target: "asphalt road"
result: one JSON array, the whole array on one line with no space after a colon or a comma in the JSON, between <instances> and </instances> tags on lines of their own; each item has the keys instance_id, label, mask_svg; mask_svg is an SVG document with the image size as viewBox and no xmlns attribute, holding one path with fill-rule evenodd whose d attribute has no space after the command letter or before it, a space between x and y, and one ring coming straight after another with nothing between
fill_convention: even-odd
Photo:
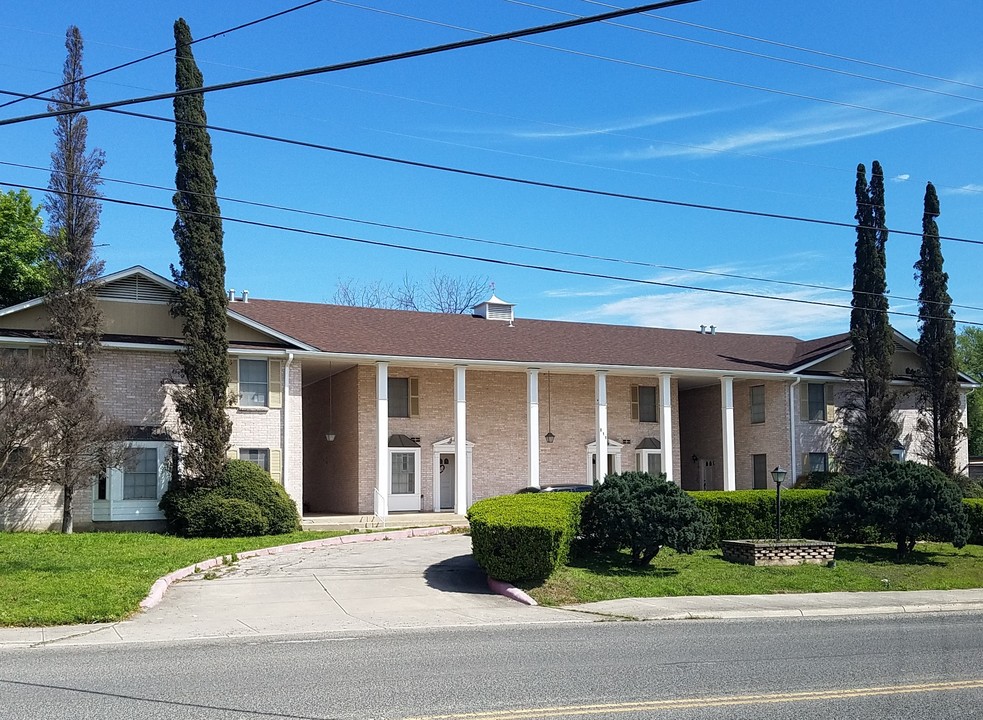
<instances>
[{"instance_id":1,"label":"asphalt road","mask_svg":"<svg viewBox=\"0 0 983 720\"><path fill-rule=\"evenodd\" d=\"M6 719L203 718L390 719L444 716L445 720L495 720L509 718L732 718L826 720L833 718L968 719L983 718L983 614L956 613L819 619L707 620L481 627L355 634L84 647L10 648L0 651L0 716Z\"/></svg>"}]
</instances>

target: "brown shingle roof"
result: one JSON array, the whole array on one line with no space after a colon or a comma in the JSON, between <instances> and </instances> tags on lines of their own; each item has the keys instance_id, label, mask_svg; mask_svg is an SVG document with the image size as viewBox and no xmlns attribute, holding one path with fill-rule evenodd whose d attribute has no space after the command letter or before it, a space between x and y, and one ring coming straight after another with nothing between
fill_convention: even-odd
<instances>
[{"instance_id":1,"label":"brown shingle roof","mask_svg":"<svg viewBox=\"0 0 983 720\"><path fill-rule=\"evenodd\" d=\"M782 372L814 355L828 338L804 343L795 337L730 333L702 334L696 331L539 320L518 318L512 327L508 323L460 315L376 309L322 304L250 299L248 303L237 302L229 308L241 315L326 352L374 356L551 363L676 368L756 372Z\"/></svg>"}]
</instances>

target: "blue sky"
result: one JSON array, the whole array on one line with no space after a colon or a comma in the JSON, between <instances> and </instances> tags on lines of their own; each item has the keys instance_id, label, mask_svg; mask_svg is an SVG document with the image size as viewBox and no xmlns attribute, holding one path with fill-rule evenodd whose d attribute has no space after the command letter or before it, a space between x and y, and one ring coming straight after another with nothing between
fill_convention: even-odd
<instances>
[{"instance_id":1,"label":"blue sky","mask_svg":"<svg viewBox=\"0 0 983 720\"><path fill-rule=\"evenodd\" d=\"M704 0L659 13L399 62L211 94L205 100L210 123L335 147L546 182L662 199L853 223L855 164L880 160L888 179L886 211L890 228L920 232L925 181L933 181L940 192L942 235L983 241L978 221L983 202L983 69L978 50L983 4L962 1L873 3ZM808 338L848 329L849 309L775 301L771 295L849 305L855 230L520 186L213 132L214 158L221 196L378 223L616 259L624 262L572 258L219 201L226 216L378 241L549 267L767 296L745 297L521 269L226 223L227 285L264 298L331 302L339 279L394 282L438 272L490 278L499 296L517 305L516 316L688 328L715 323L720 331L786 333ZM323 2L194 46L207 84L348 61L463 39L604 12L610 5L578 0L450 2L434 0ZM85 69L94 72L173 45L173 20L184 16L197 38L297 5L301 2L78 2L9 0L0 19L2 90L32 93L58 83L64 58L64 32L77 23L85 39ZM90 118L89 144L106 150L105 178L173 187L173 126L96 112ZM109 272L140 264L164 275L177 259L170 212L105 204L97 242ZM0 126L0 181L23 185L46 186L47 172L9 165L49 166L53 119ZM88 82L93 103L173 90L173 55L166 55ZM954 303L983 307L979 281L983 245L945 241L943 248ZM893 234L888 245L889 289L894 310L917 313L913 268L920 238ZM106 182L102 191L110 197L169 206L171 192ZM3 118L41 112L44 104L30 100L0 109ZM813 289L667 268L708 271L824 286ZM957 319L983 323L983 311L957 307ZM915 319L895 316L894 327L915 337ZM169 101L133 109L170 116Z\"/></svg>"}]
</instances>

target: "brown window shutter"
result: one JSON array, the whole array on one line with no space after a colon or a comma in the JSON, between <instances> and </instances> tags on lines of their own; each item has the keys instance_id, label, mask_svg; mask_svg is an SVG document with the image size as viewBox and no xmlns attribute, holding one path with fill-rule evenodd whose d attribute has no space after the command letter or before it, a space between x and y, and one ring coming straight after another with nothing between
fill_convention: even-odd
<instances>
[{"instance_id":1,"label":"brown window shutter","mask_svg":"<svg viewBox=\"0 0 983 720\"><path fill-rule=\"evenodd\" d=\"M828 422L834 422L836 418L836 410L834 400L834 390L835 386L831 383L826 383L824 386L825 414L825 420Z\"/></svg>"},{"instance_id":2,"label":"brown window shutter","mask_svg":"<svg viewBox=\"0 0 983 720\"><path fill-rule=\"evenodd\" d=\"M410 417L419 417L420 413L419 390L419 382L418 378L408 378L409 408L409 413Z\"/></svg>"},{"instance_id":3,"label":"brown window shutter","mask_svg":"<svg viewBox=\"0 0 983 720\"><path fill-rule=\"evenodd\" d=\"M631 419L637 421L639 418L639 387L636 385L630 385L630 415Z\"/></svg>"},{"instance_id":4,"label":"brown window shutter","mask_svg":"<svg viewBox=\"0 0 983 720\"><path fill-rule=\"evenodd\" d=\"M809 421L809 407L808 390L809 384L806 382L801 382L799 385L798 399L799 403L799 417L800 421Z\"/></svg>"}]
</instances>

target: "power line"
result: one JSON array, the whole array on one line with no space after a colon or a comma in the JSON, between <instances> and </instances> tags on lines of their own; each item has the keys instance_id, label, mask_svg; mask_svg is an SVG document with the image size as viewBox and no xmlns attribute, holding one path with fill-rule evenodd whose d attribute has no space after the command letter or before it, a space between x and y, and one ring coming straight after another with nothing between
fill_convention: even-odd
<instances>
[{"instance_id":1,"label":"power line","mask_svg":"<svg viewBox=\"0 0 983 720\"><path fill-rule=\"evenodd\" d=\"M0 126L96 110L105 110L125 106L263 84L290 79L371 66L520 38L596 23L649 11L662 9L695 2L700 0L664 0L664 1L551 24L517 30L465 40L336 64L287 72L208 86L90 105L83 107L66 108L43 113L0 120Z\"/></svg>"},{"instance_id":2,"label":"power line","mask_svg":"<svg viewBox=\"0 0 983 720\"><path fill-rule=\"evenodd\" d=\"M527 186L626 200L754 217L806 223L815 225L855 229L859 226L852 223L785 214L674 200L535 180L400 158L277 136L215 125L194 123L194 125L213 131L325 151L349 156L388 162L405 166L446 172L463 176L494 180ZM108 108L109 112L174 124L175 120L171 118ZM940 240L983 246L983 240L940 235ZM921 238L922 232L888 229L891 234ZM10 91L0 91L0 93L17 94Z\"/></svg>"},{"instance_id":3,"label":"power line","mask_svg":"<svg viewBox=\"0 0 983 720\"><path fill-rule=\"evenodd\" d=\"M785 280L703 269L691 268L549 248L413 227L309 210L221 195L214 195L220 201L314 217L339 221L441 238L573 258L702 275L834 292L855 294L854 290L826 285ZM99 179L105 182L175 193L176 189L172 187L102 176ZM49 168L5 161L0 161L0 165L47 172ZM983 307L952 303L950 307L983 312ZM888 299L912 302L917 302L918 298L887 294ZM185 191L186 194L195 195L205 194Z\"/></svg>"},{"instance_id":4,"label":"power line","mask_svg":"<svg viewBox=\"0 0 983 720\"><path fill-rule=\"evenodd\" d=\"M615 275L524 263L496 258L489 258L448 251L410 246L402 244L310 230L271 223L206 213L192 213L200 216L253 227L338 240L369 246L400 250L443 257L572 276L615 281L658 287L663 287L729 296L771 300L791 303L851 310L852 306L824 301L766 295L751 292L704 287L664 281L650 280ZM127 206L175 212L175 208L103 196L75 193L75 197L86 198ZM884 310L886 314L923 319L952 319L955 323L983 327L983 322L968 321L951 318L920 318L919 314L893 310ZM44 188L0 181L0 186L49 192ZM59 190L59 194L70 194Z\"/></svg>"},{"instance_id":5,"label":"power line","mask_svg":"<svg viewBox=\"0 0 983 720\"><path fill-rule=\"evenodd\" d=\"M40 96L57 91L72 84L85 81L155 58L173 51L173 46L121 64L81 77L70 83L65 83L51 87L23 97L19 97L1 104L0 109L16 104L28 99L42 99ZM212 39L280 17L322 2L322 0L311 0L302 4L229 28L211 34L191 41L189 46Z\"/></svg>"},{"instance_id":6,"label":"power line","mask_svg":"<svg viewBox=\"0 0 983 720\"><path fill-rule=\"evenodd\" d=\"M983 98L958 94L862 74L815 64L704 41L617 22L610 21L605 24L616 27L665 38L743 55L821 71L848 77L937 95L977 103L983 103ZM546 11L556 14L578 17L578 14L519 0L504 0L513 4ZM608 3L585 0L592 4L610 8L619 7ZM339 0L328 0L338 4Z\"/></svg>"}]
</instances>

